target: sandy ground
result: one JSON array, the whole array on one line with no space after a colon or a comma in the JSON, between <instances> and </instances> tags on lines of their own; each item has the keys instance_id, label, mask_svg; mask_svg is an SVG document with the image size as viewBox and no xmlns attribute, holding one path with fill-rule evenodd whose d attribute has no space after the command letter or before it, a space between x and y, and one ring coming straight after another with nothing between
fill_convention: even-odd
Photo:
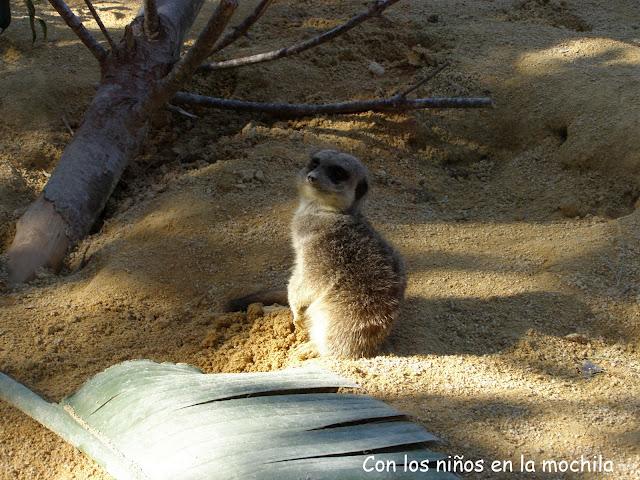
<instances>
[{"instance_id":1,"label":"sandy ground","mask_svg":"<svg viewBox=\"0 0 640 480\"><path fill-rule=\"evenodd\" d=\"M332 147L358 154L373 171L375 184L366 210L374 223L403 253L410 273L406 307L382 354L372 359L319 362L361 383L363 391L396 406L445 440L441 450L476 460L513 460L517 471L521 455L536 463L537 473L474 473L467 478L603 478L597 473L544 475L540 471L541 461L601 457L614 463L616 479L640 479L640 213L635 209L640 190L640 107L637 101L640 66L640 13L634 0L453 0L403 1L378 18L329 44L291 59L193 80L190 90L256 100L324 101L385 95L411 84L447 59L452 65L418 92L422 95L492 95L498 107L491 110L355 116L288 121L230 113L194 110L201 118L195 121L165 113L156 118L146 149L126 173L95 232L72 253L62 276L45 275L18 290L0 286L0 368L49 398L58 401L92 375L118 361L136 358L193 363L208 372L270 370L299 363L292 353L301 340L293 330L288 312L220 315L225 299L261 288L284 286L292 259L287 226L296 202L292 178L312 148ZM62 117L76 128L99 76L91 57L44 5L39 7L50 26L50 41L32 46L24 12L17 3L14 23L0 41L0 245L10 242L15 220L42 187L69 138ZM0 479L106 479L91 461L7 404L0 404ZM363 7L361 1L282 1L277 1L252 34L229 49L229 57L268 49L335 25ZM138 8L132 3L99 2L106 25L118 32ZM587 359L605 371L588 379L579 371ZM385 75L375 78L367 67L372 60L384 65ZM242 2L241 13L249 11L253 2Z\"/></svg>"}]
</instances>

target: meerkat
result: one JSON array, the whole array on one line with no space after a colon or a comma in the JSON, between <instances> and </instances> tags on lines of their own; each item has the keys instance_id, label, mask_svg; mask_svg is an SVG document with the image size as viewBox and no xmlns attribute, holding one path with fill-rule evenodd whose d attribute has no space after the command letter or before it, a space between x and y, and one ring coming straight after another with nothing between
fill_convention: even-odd
<instances>
[{"instance_id":1,"label":"meerkat","mask_svg":"<svg viewBox=\"0 0 640 480\"><path fill-rule=\"evenodd\" d=\"M361 208L369 187L369 176L366 167L354 156L332 150L322 150L312 155L310 161L298 174L297 181L299 204L291 224L292 241L295 254L295 264L288 284L287 295L296 328L304 326L308 330L311 342L321 356L356 358L374 355L385 338L398 314L404 297L406 278L402 259L389 243L380 236L363 215Z\"/></svg>"}]
</instances>

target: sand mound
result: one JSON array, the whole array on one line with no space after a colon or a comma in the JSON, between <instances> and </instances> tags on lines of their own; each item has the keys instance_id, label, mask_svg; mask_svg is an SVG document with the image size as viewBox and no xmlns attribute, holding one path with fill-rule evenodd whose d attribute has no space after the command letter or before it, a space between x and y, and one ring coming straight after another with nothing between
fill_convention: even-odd
<instances>
[{"instance_id":1,"label":"sand mound","mask_svg":"<svg viewBox=\"0 0 640 480\"><path fill-rule=\"evenodd\" d=\"M287 307L264 312L261 304L252 304L246 313L221 314L215 318L210 329L201 344L203 350L194 357L198 366L208 372L240 372L277 370L299 361L295 356L294 349L302 344L306 339L305 335L295 331L292 315Z\"/></svg>"}]
</instances>

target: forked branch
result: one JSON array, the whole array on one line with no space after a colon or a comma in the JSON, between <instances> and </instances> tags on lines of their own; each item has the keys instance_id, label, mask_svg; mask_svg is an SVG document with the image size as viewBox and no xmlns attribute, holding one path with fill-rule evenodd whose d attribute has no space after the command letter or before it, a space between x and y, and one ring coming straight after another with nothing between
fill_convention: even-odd
<instances>
[{"instance_id":1,"label":"forked branch","mask_svg":"<svg viewBox=\"0 0 640 480\"><path fill-rule=\"evenodd\" d=\"M351 29L375 15L377 15L390 6L398 2L400 0L377 0L368 10L353 17L345 23L310 39L306 40L295 45L268 52L240 58L223 61L204 64L200 66L200 70L207 71L230 68L271 61L299 53L328 41L342 34Z\"/></svg>"},{"instance_id":2,"label":"forked branch","mask_svg":"<svg viewBox=\"0 0 640 480\"><path fill-rule=\"evenodd\" d=\"M107 58L107 52L98 42L95 38L85 27L80 20L71 10L63 0L48 0L53 7L63 19L68 26L72 29L82 42L91 52L101 64Z\"/></svg>"},{"instance_id":3,"label":"forked branch","mask_svg":"<svg viewBox=\"0 0 640 480\"><path fill-rule=\"evenodd\" d=\"M245 18L239 25L232 27L231 31L222 37L214 46L210 54L212 54L225 48L247 33L248 31L264 13L273 0L261 0L252 13Z\"/></svg>"},{"instance_id":4,"label":"forked branch","mask_svg":"<svg viewBox=\"0 0 640 480\"><path fill-rule=\"evenodd\" d=\"M428 82L436 76L443 70L449 66L449 62L445 62L435 70L427 76L409 88L403 91L398 91L397 95L404 97L416 90Z\"/></svg>"},{"instance_id":5,"label":"forked branch","mask_svg":"<svg viewBox=\"0 0 640 480\"><path fill-rule=\"evenodd\" d=\"M352 114L370 111L375 112L400 112L421 109L456 108L478 108L489 107L494 104L490 98L483 97L475 98L455 97L410 99L400 93L389 98L319 104L264 103L211 97L185 92L178 92L173 98L173 103L205 106L213 108L241 111L265 113L285 117L300 117L325 114Z\"/></svg>"},{"instance_id":6,"label":"forked branch","mask_svg":"<svg viewBox=\"0 0 640 480\"><path fill-rule=\"evenodd\" d=\"M85 0L85 3L89 9L93 17L110 46L112 51L116 50L115 49L115 45L112 38L109 33L92 3L91 0Z\"/></svg>"},{"instance_id":7,"label":"forked branch","mask_svg":"<svg viewBox=\"0 0 640 480\"><path fill-rule=\"evenodd\" d=\"M156 0L144 0L144 31L147 38L152 39L157 36L160 24L159 19Z\"/></svg>"},{"instance_id":8,"label":"forked branch","mask_svg":"<svg viewBox=\"0 0 640 480\"><path fill-rule=\"evenodd\" d=\"M212 47L221 35L237 6L237 0L220 0L216 8L204 29L200 34L193 45L174 67L161 83L158 92L168 100L187 80L195 71L200 64L209 54Z\"/></svg>"}]
</instances>

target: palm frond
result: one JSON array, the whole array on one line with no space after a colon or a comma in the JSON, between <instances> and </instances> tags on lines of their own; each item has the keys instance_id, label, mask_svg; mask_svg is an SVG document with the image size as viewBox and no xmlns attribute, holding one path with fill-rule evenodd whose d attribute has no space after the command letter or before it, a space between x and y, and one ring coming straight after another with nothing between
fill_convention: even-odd
<instances>
[{"instance_id":1,"label":"palm frond","mask_svg":"<svg viewBox=\"0 0 640 480\"><path fill-rule=\"evenodd\" d=\"M191 366L138 360L115 365L89 380L75 393L58 404L49 403L6 375L0 374L0 397L23 411L93 458L117 479L178 479L182 480L211 479L305 479L312 480L401 478L455 479L453 474L435 471L435 461L445 456L424 447L438 439L391 407L368 396L338 393L339 388L357 385L330 372L316 369L295 369L269 373L205 374ZM397 462L397 472L366 472L362 464L371 454L378 460ZM432 469L428 472L402 473L406 460L431 461Z\"/></svg>"}]
</instances>

